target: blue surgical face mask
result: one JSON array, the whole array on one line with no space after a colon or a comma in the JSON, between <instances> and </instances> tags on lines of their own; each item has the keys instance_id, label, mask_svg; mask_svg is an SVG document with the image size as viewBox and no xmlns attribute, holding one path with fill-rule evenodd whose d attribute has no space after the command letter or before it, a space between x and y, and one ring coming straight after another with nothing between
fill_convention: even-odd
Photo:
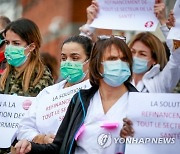
<instances>
[{"instance_id":1,"label":"blue surgical face mask","mask_svg":"<svg viewBox=\"0 0 180 154\"><path fill-rule=\"evenodd\" d=\"M136 57L133 57L133 72L137 74L145 73L149 68L148 67L148 60Z\"/></svg>"},{"instance_id":2,"label":"blue surgical face mask","mask_svg":"<svg viewBox=\"0 0 180 154\"><path fill-rule=\"evenodd\" d=\"M19 46L10 45L6 45L5 52L6 53L4 53L8 63L13 66L16 67L18 67L22 65L26 62L28 55L26 56L24 53L24 52L27 47L26 48Z\"/></svg>"},{"instance_id":3,"label":"blue surgical face mask","mask_svg":"<svg viewBox=\"0 0 180 154\"><path fill-rule=\"evenodd\" d=\"M110 86L115 87L119 86L125 82L130 76L131 74L129 66L127 62L124 62L120 60L115 60L117 61L105 61L102 63L104 67L103 79L105 82L106 83Z\"/></svg>"}]
</instances>

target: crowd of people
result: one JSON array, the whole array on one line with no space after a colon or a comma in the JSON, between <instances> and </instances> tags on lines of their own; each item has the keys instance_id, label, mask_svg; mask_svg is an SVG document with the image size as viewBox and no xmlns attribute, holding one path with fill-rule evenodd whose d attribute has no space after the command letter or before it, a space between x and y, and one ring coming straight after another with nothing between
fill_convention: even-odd
<instances>
[{"instance_id":1,"label":"crowd of people","mask_svg":"<svg viewBox=\"0 0 180 154\"><path fill-rule=\"evenodd\" d=\"M106 148L100 148L96 141L99 134L111 132L112 137L120 136L125 138L134 134L133 126L131 120L126 118L128 104L129 92L156 93L172 93L174 89L178 90L178 83L180 79L180 41L176 40L167 40L166 43L169 53L159 38L150 32L141 32L137 34L127 43L124 36L108 35L102 35L96 36L95 29L89 26L98 15L99 11L98 1L92 0L91 4L87 9L87 20L86 24L79 28L81 34L68 37L62 44L60 48L61 54L60 68L57 67L57 63L49 64L54 60L47 61L51 56L40 53L41 41L41 35L38 27L33 21L23 18L11 21L6 17L0 16L0 93L5 94L29 97L36 97L36 101L32 104L27 115L21 121L18 129L16 133L16 139L10 148L0 148L0 154L4 154L10 152L20 154L30 153L34 154L59 153L63 154L76 153L91 153L95 154L104 153L124 153L125 145L112 143L110 147ZM42 108L52 102L44 100L53 94L57 94L73 90L73 88L79 88L82 90L74 91L68 98L69 100L66 112L63 113L63 118L60 120L55 116L48 122L39 120L45 113ZM154 12L161 25L161 29L166 39L171 27L175 25L175 17L171 11L168 19L166 19L165 3L161 0L155 0ZM108 128L113 126L112 131ZM123 122L125 125L118 125ZM83 137L79 136L83 133ZM85 88L81 89L82 85Z\"/></svg>"}]
</instances>

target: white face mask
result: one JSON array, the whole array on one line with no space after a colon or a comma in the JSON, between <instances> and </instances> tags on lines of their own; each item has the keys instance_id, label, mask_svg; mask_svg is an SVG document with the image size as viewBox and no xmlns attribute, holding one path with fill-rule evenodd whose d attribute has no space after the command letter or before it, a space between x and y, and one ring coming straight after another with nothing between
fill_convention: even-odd
<instances>
[{"instance_id":1,"label":"white face mask","mask_svg":"<svg viewBox=\"0 0 180 154\"><path fill-rule=\"evenodd\" d=\"M149 68L148 67L148 60L136 57L133 57L133 72L137 74L145 73Z\"/></svg>"},{"instance_id":2,"label":"white face mask","mask_svg":"<svg viewBox=\"0 0 180 154\"><path fill-rule=\"evenodd\" d=\"M102 63L104 67L103 80L109 85L113 87L115 87L119 86L125 82L131 75L130 69L128 63L126 62L124 62L120 60L115 60L117 61L105 61Z\"/></svg>"}]
</instances>

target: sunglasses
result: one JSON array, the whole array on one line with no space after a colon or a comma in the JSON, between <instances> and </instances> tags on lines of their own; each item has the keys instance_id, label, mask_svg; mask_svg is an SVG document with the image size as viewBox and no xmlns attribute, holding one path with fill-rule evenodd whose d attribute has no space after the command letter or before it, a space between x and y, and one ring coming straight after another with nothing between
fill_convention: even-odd
<instances>
[{"instance_id":1,"label":"sunglasses","mask_svg":"<svg viewBox=\"0 0 180 154\"><path fill-rule=\"evenodd\" d=\"M124 41L125 43L126 41L126 37L117 35L101 35L96 37L100 40L104 40L112 38L117 38Z\"/></svg>"}]
</instances>

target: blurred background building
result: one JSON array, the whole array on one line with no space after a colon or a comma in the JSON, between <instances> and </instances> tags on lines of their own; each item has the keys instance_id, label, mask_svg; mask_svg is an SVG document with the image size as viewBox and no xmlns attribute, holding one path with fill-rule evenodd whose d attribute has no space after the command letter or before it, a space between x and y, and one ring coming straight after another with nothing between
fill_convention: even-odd
<instances>
[{"instance_id":1,"label":"blurred background building","mask_svg":"<svg viewBox=\"0 0 180 154\"><path fill-rule=\"evenodd\" d=\"M79 27L86 22L86 8L91 4L91 0L0 0L0 15L4 15L9 17L12 20L22 17L28 18L32 20L39 26L43 39L43 45L41 49L42 51L47 52L54 56L59 60L60 56L60 47L63 40L67 37L71 35L78 34L79 32ZM128 32L117 31L113 31L113 33L126 35L128 39L137 32L132 31ZM176 0L165 0L167 8L167 13L171 9L173 9L174 4ZM164 38L158 28L156 34L163 42ZM112 32L107 30L98 30L98 33L105 33L107 34Z\"/></svg>"}]
</instances>

